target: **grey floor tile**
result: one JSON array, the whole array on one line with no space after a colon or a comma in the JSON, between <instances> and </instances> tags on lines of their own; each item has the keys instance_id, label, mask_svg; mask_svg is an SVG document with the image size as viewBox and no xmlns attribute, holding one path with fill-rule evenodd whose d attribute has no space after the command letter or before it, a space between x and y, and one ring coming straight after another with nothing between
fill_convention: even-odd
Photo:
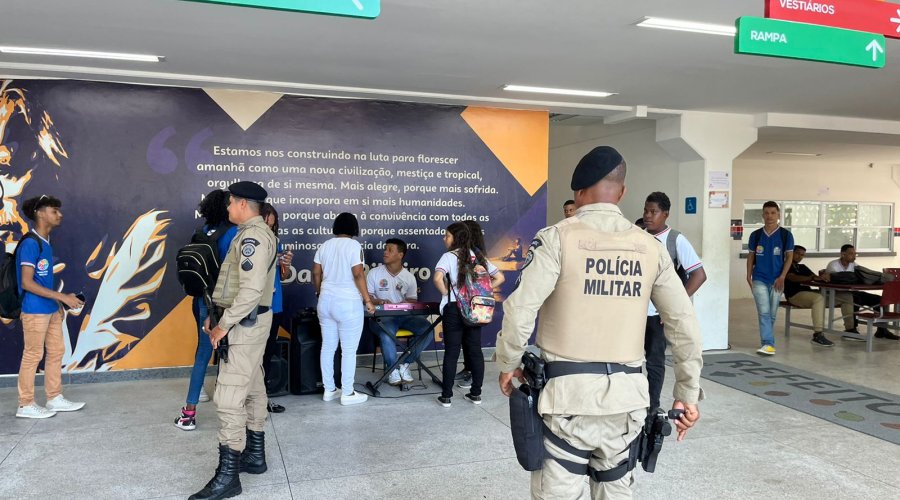
<instances>
[{"instance_id":1,"label":"grey floor tile","mask_svg":"<svg viewBox=\"0 0 900 500\"><path fill-rule=\"evenodd\" d=\"M348 500L360 499L375 500L392 500L400 498L418 499L467 500L473 499L514 500L529 498L529 474L521 469L514 459L471 462L449 466L436 466L373 474L351 476L291 483L294 499L315 500L323 499Z\"/></svg>"},{"instance_id":2,"label":"grey floor tile","mask_svg":"<svg viewBox=\"0 0 900 500\"><path fill-rule=\"evenodd\" d=\"M780 498L803 499L838 498L858 499L897 498L900 489L848 469L842 465L823 460L811 454L769 439L764 433L728 436L665 444L655 474L637 472L635 498L667 499L672 497L673 492L694 492L697 498L727 499L742 498Z\"/></svg>"},{"instance_id":3,"label":"grey floor tile","mask_svg":"<svg viewBox=\"0 0 900 500\"><path fill-rule=\"evenodd\" d=\"M464 401L454 402L453 408L445 409L430 399L413 403L376 406L361 405L352 407L332 405L316 411L311 410L296 416L293 420L278 419L275 423L290 482L398 470L413 466L417 467L444 464L455 464L514 457L514 452L510 440L509 429L475 405ZM325 453L316 453L311 450L329 450Z\"/></svg>"},{"instance_id":4,"label":"grey floor tile","mask_svg":"<svg viewBox=\"0 0 900 500\"><path fill-rule=\"evenodd\" d=\"M286 483L260 486L249 486L245 479L245 475L241 475L242 487L242 493L237 497L241 500L260 500L287 499L291 498L290 486ZM157 497L147 500L183 500L195 492L191 491L180 495L176 495L161 497Z\"/></svg>"}]
</instances>

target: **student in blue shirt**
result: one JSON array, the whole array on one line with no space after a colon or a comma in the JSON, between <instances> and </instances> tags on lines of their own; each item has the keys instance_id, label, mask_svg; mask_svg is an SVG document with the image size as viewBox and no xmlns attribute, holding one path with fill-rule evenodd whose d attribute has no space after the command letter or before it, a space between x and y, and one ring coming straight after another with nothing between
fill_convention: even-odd
<instances>
[{"instance_id":1,"label":"student in blue shirt","mask_svg":"<svg viewBox=\"0 0 900 500\"><path fill-rule=\"evenodd\" d=\"M22 207L26 216L35 222L31 231L23 236L15 250L19 292L23 299L20 317L24 336L24 349L18 377L18 407L16 418L49 418L60 412L76 411L84 407L85 403L68 401L62 394L61 372L65 346L62 330L63 313L60 305L75 309L82 307L84 302L74 294L56 291L53 269L54 263L53 250L50 244L50 232L62 223L61 200L47 195L25 200ZM39 406L34 399L34 384L37 368L45 353L46 345L45 377L46 407Z\"/></svg>"},{"instance_id":2,"label":"student in blue shirt","mask_svg":"<svg viewBox=\"0 0 900 500\"><path fill-rule=\"evenodd\" d=\"M200 298L195 297L192 306L192 310L197 323L198 343L195 353L195 358L188 389L185 405L181 410L181 414L174 422L177 428L188 431L196 428L196 404L210 400L203 387L206 373L213 351L212 345L208 335L203 330L203 324L208 316L208 312L205 302ZM223 190L216 189L205 196L199 205L198 212L204 219L203 230L208 231L224 231L216 242L220 259L224 259L237 232L237 226L229 222L227 208L229 193Z\"/></svg>"},{"instance_id":3,"label":"student in blue shirt","mask_svg":"<svg viewBox=\"0 0 900 500\"><path fill-rule=\"evenodd\" d=\"M774 324L781 295L784 288L785 279L791 267L794 242L791 232L779 226L780 208L775 201L767 201L763 206L764 227L752 232L749 239L749 250L747 260L747 281L751 288L758 312L761 346L757 353L768 356L775 355Z\"/></svg>"}]
</instances>

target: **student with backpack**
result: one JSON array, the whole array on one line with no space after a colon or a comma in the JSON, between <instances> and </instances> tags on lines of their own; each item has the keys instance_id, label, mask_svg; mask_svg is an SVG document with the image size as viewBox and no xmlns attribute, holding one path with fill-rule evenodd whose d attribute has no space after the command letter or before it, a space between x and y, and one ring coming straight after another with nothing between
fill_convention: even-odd
<instances>
[{"instance_id":1,"label":"student with backpack","mask_svg":"<svg viewBox=\"0 0 900 500\"><path fill-rule=\"evenodd\" d=\"M23 211L27 217L35 222L34 228L20 240L15 253L19 296L22 300L20 316L24 338L24 348L18 378L18 406L16 417L41 419L54 416L58 412L77 411L84 407L85 403L68 401L62 394L61 372L65 346L62 330L63 314L62 307L76 309L83 306L83 296L55 291L53 249L50 243L50 233L62 222L61 201L53 196L42 195L27 200L22 204ZM45 353L46 345L46 353L44 385L47 398L46 407L38 405L34 398L34 385L37 368Z\"/></svg>"},{"instance_id":2,"label":"student with backpack","mask_svg":"<svg viewBox=\"0 0 900 500\"><path fill-rule=\"evenodd\" d=\"M701 260L691 244L683 234L669 227L667 221L672 203L664 192L652 192L645 200L642 222L645 230L656 237L666 249L689 297L693 295L707 279ZM665 362L666 340L664 334L664 326L659 313L651 301L649 307L644 342L651 411L660 408L660 397L665 375Z\"/></svg>"},{"instance_id":3,"label":"student with backpack","mask_svg":"<svg viewBox=\"0 0 900 500\"><path fill-rule=\"evenodd\" d=\"M761 346L756 352L765 356L771 356L775 354L774 324L786 277L791 267L794 239L790 231L779 225L780 209L775 201L768 201L763 204L763 227L752 232L749 238L747 261L747 278L758 312Z\"/></svg>"},{"instance_id":4,"label":"student with backpack","mask_svg":"<svg viewBox=\"0 0 900 500\"><path fill-rule=\"evenodd\" d=\"M480 230L477 224L457 222L447 226L443 240L447 250L437 262L433 279L436 287L442 295L441 306L445 351L442 376L442 395L436 399L440 405L446 408L451 406L456 368L461 348L466 351L472 376L472 386L464 398L475 404L481 404L481 393L484 376L484 359L481 347L481 326L490 320L490 315L493 311L493 290L504 282L504 275L486 257L482 249L477 246Z\"/></svg>"},{"instance_id":5,"label":"student with backpack","mask_svg":"<svg viewBox=\"0 0 900 500\"><path fill-rule=\"evenodd\" d=\"M194 430L196 426L196 407L199 402L206 402L210 399L203 387L204 382L213 350L209 336L203 330L203 325L208 316L207 305L202 297L194 296L192 304L192 310L197 326L198 341L185 403L180 412L180 416L175 419L175 426L186 431ZM191 239L192 244L208 243L216 252L215 259L220 266L237 232L237 226L229 222L227 208L229 192L217 189L207 194L198 206L198 212L204 219L204 224L196 230ZM208 285L213 288L218 272L218 268L212 271L212 280Z\"/></svg>"}]
</instances>

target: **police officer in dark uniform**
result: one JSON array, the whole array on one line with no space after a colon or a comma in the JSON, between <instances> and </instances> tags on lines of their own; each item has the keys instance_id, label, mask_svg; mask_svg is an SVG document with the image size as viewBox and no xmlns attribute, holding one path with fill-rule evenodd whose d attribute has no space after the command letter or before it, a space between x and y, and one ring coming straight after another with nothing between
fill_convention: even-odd
<instances>
[{"instance_id":1,"label":"police officer in dark uniform","mask_svg":"<svg viewBox=\"0 0 900 500\"><path fill-rule=\"evenodd\" d=\"M661 314L675 362L675 407L685 411L676 423L679 441L699 417L698 401L703 398L699 383L702 364L700 331L691 303L665 249L653 237L624 218L617 205L625 193L625 161L615 149L603 145L589 152L577 165L571 183L577 208L575 215L538 232L531 245L515 291L505 300L502 330L497 339L496 356L501 371L500 388L508 396L513 393L512 377L522 378L520 363L540 311L536 343L547 366L545 374L548 379L538 399L538 410L549 433L545 433L543 469L532 472L531 490L533 499L581 498L585 474L590 475L591 498L631 498L632 466L628 461L631 445L642 430L649 405L647 376L641 372L648 304L651 298Z\"/></svg>"},{"instance_id":2,"label":"police officer in dark uniform","mask_svg":"<svg viewBox=\"0 0 900 500\"><path fill-rule=\"evenodd\" d=\"M227 334L227 355L220 354L219 372L214 398L220 425L219 434L219 465L214 476L201 491L191 496L189 500L206 500L232 497L241 493L239 472L258 474L266 471L264 439L264 427L267 414L267 399L262 366L262 359L272 320L271 307L275 274L276 238L259 214L259 210L268 193L255 182L242 181L229 186L228 220L238 225L238 231L223 261L212 298L216 309L217 323L204 325L215 349Z\"/></svg>"}]
</instances>

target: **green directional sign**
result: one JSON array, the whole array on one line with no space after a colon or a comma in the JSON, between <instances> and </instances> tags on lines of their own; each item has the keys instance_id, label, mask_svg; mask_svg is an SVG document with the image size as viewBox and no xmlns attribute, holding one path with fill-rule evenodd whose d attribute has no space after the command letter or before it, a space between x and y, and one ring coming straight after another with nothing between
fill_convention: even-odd
<instances>
[{"instance_id":1,"label":"green directional sign","mask_svg":"<svg viewBox=\"0 0 900 500\"><path fill-rule=\"evenodd\" d=\"M736 20L737 34L735 38L735 53L810 60L876 68L885 66L885 39L884 35L824 26L771 19L744 16Z\"/></svg>"},{"instance_id":2,"label":"green directional sign","mask_svg":"<svg viewBox=\"0 0 900 500\"><path fill-rule=\"evenodd\" d=\"M192 0L192 1L250 7L295 11L372 19L376 18L380 13L380 0Z\"/></svg>"}]
</instances>

